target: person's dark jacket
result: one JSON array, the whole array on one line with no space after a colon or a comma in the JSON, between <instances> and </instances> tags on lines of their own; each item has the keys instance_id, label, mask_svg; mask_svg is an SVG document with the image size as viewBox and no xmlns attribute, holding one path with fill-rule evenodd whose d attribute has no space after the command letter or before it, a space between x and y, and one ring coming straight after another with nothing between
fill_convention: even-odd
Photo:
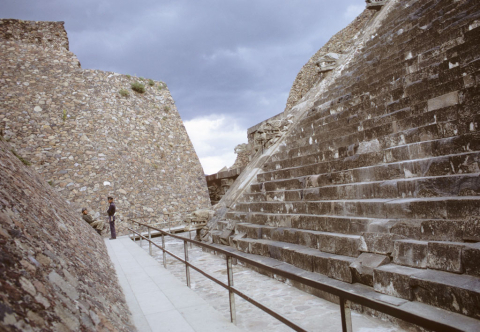
<instances>
[{"instance_id":1,"label":"person's dark jacket","mask_svg":"<svg viewBox=\"0 0 480 332\"><path fill-rule=\"evenodd\" d=\"M116 208L114 203L112 203L114 202L110 203L109 209L107 210L107 214L110 216L114 216L116 211Z\"/></svg>"},{"instance_id":2,"label":"person's dark jacket","mask_svg":"<svg viewBox=\"0 0 480 332\"><path fill-rule=\"evenodd\" d=\"M92 218L93 217L87 214L86 215L84 214L83 213L82 217L87 223L91 224L93 221L94 223L94 219Z\"/></svg>"}]
</instances>

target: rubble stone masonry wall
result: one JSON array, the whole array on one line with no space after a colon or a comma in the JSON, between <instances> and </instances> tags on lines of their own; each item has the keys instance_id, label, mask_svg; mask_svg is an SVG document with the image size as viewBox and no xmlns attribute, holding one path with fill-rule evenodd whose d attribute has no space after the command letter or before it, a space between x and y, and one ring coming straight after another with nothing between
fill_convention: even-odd
<instances>
[{"instance_id":1,"label":"rubble stone masonry wall","mask_svg":"<svg viewBox=\"0 0 480 332\"><path fill-rule=\"evenodd\" d=\"M0 129L17 153L32 163L34 168L77 210L86 205L95 214L102 212L102 219L107 208L106 197L111 194L116 198L118 214L117 231L124 234L126 217L146 215L161 215L165 208L171 213L200 209L209 206L209 197L202 167L187 134L169 91L164 83L96 70L83 70L75 55L68 51L68 40L62 22L37 22L6 19L0 21ZM134 92L130 87L135 81L145 85L145 93ZM128 91L128 96L121 96L120 90Z\"/></svg>"},{"instance_id":2,"label":"rubble stone masonry wall","mask_svg":"<svg viewBox=\"0 0 480 332\"><path fill-rule=\"evenodd\" d=\"M12 146L0 139L0 331L136 331L131 322L129 311L102 238L84 221L72 209L59 193L34 171L32 166L27 167L11 152Z\"/></svg>"}]
</instances>

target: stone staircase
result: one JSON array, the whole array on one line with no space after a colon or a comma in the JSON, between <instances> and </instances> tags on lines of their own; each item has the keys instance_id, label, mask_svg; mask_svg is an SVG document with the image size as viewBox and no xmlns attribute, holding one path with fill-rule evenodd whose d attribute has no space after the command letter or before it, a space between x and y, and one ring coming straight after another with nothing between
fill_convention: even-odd
<instances>
[{"instance_id":1,"label":"stone staircase","mask_svg":"<svg viewBox=\"0 0 480 332\"><path fill-rule=\"evenodd\" d=\"M398 1L376 33L333 85L316 96L314 105L289 133L280 147L263 165L263 169L249 189L226 214L226 218L211 235L215 244L227 244L241 252L269 257L307 271L314 272L349 284L356 283L367 286L379 293L436 307L480 320L480 134L478 130L480 119L480 2L476 1ZM232 234L227 230L232 224L236 225Z\"/></svg>"}]
</instances>

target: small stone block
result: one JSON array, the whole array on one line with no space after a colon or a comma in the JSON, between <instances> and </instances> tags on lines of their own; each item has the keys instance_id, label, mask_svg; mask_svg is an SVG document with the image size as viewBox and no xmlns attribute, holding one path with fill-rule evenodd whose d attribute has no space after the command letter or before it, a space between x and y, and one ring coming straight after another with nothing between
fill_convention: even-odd
<instances>
[{"instance_id":1,"label":"small stone block","mask_svg":"<svg viewBox=\"0 0 480 332\"><path fill-rule=\"evenodd\" d=\"M428 243L427 267L431 269L441 270L449 272L463 273L462 259L462 255L463 243L447 242L432 242L434 241Z\"/></svg>"},{"instance_id":2,"label":"small stone block","mask_svg":"<svg viewBox=\"0 0 480 332\"><path fill-rule=\"evenodd\" d=\"M462 263L466 274L474 276L480 277L480 243L475 243L473 244L467 244L463 247L462 258Z\"/></svg>"},{"instance_id":3,"label":"small stone block","mask_svg":"<svg viewBox=\"0 0 480 332\"><path fill-rule=\"evenodd\" d=\"M455 91L437 97L432 99L428 100L428 112L439 109L446 107L455 105L459 103L458 92L459 91Z\"/></svg>"},{"instance_id":4,"label":"small stone block","mask_svg":"<svg viewBox=\"0 0 480 332\"><path fill-rule=\"evenodd\" d=\"M412 275L418 271L412 268L404 267L392 264L388 264L374 269L374 279L373 277L374 289L376 292L401 298L408 300L412 300L413 297L412 290L409 284L411 275Z\"/></svg>"},{"instance_id":5,"label":"small stone block","mask_svg":"<svg viewBox=\"0 0 480 332\"><path fill-rule=\"evenodd\" d=\"M427 268L428 242L411 240L398 240L394 242L393 263L400 265L408 266L418 268Z\"/></svg>"}]
</instances>

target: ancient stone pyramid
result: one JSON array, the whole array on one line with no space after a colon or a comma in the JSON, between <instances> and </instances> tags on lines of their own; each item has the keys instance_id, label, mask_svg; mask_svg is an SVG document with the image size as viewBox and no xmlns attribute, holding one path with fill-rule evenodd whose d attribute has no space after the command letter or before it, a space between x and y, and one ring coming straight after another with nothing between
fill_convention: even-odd
<instances>
[{"instance_id":1,"label":"ancient stone pyramid","mask_svg":"<svg viewBox=\"0 0 480 332\"><path fill-rule=\"evenodd\" d=\"M458 313L458 320L480 319L480 135L478 131L480 118L480 1L389 1L374 17L346 56L347 60L322 81L318 83L289 111L298 118L282 139L270 149L258 155L240 177L230 196L225 198L223 211L217 211L218 220L210 223L213 243L227 244L242 252L269 257L344 283L344 287L372 297L380 293L426 308L435 307L440 317L445 312Z\"/></svg>"}]
</instances>

